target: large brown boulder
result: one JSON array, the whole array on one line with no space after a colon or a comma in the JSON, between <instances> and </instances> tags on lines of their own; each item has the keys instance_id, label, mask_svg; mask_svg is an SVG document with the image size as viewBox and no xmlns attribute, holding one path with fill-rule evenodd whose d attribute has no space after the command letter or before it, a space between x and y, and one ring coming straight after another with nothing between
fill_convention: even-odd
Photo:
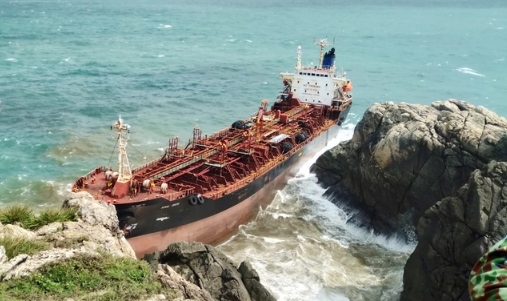
<instances>
[{"instance_id":1,"label":"large brown boulder","mask_svg":"<svg viewBox=\"0 0 507 301\"><path fill-rule=\"evenodd\" d=\"M429 106L400 103L396 105L392 102L372 105L365 113L363 118L357 125L352 139L342 143L325 153L317 160L312 169L324 186L329 187L327 193L333 195L347 206L357 209L361 213L352 218L356 223L369 227L386 234L392 233L405 234L404 229L417 226L418 221L425 211L438 201L445 197L455 196L458 189L466 183L471 172L484 167L490 160L507 161L507 120L482 107L476 107L463 101L449 100L444 102L436 102Z\"/></svg>"}]
</instances>

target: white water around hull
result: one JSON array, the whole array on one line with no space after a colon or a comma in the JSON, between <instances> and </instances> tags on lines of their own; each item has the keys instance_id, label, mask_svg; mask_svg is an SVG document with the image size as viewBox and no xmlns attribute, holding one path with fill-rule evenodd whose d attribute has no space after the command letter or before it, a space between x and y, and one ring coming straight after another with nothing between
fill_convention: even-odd
<instances>
[{"instance_id":1,"label":"white water around hull","mask_svg":"<svg viewBox=\"0 0 507 301\"><path fill-rule=\"evenodd\" d=\"M374 235L347 223L347 214L323 196L325 190L317 184L316 177L309 173L309 168L323 151L302 167L297 177L289 181L288 185L278 193L271 205L259 214L256 220L242 227L238 234L219 247L238 264L244 260L249 260L259 273L262 283L272 291L279 301L330 300L336 301L351 300L391 301L398 298L402 283L403 267L414 247L391 239ZM329 148L352 136L353 126L347 124Z\"/></svg>"}]
</instances>

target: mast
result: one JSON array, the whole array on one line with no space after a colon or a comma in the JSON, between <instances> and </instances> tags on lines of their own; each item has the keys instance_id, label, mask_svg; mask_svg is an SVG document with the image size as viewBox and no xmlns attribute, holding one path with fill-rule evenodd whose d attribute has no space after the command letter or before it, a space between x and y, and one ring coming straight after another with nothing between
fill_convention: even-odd
<instances>
[{"instance_id":1,"label":"mast","mask_svg":"<svg viewBox=\"0 0 507 301\"><path fill-rule=\"evenodd\" d=\"M301 68L301 54L302 56L301 46L298 46L297 51L297 60L295 68L296 70L300 70Z\"/></svg>"},{"instance_id":2,"label":"mast","mask_svg":"<svg viewBox=\"0 0 507 301\"><path fill-rule=\"evenodd\" d=\"M324 49L328 44L327 38L323 39L322 39L318 42L315 40L314 39L314 43L319 45L320 47L320 51L319 60L318 69L321 69L322 67L323 60L324 54Z\"/></svg>"},{"instance_id":3,"label":"mast","mask_svg":"<svg viewBox=\"0 0 507 301\"><path fill-rule=\"evenodd\" d=\"M128 137L129 130L130 126L128 124L124 124L120 115L119 118L112 126L118 131L116 133L118 137L118 146L119 144L118 151L118 182L127 182L131 180L132 174L127 155L126 149Z\"/></svg>"}]
</instances>

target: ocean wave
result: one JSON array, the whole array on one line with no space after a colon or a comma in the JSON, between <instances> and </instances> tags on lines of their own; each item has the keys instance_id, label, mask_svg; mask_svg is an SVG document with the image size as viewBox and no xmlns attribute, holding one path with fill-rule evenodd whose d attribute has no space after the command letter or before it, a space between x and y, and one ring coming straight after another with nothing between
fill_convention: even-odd
<instances>
[{"instance_id":1,"label":"ocean wave","mask_svg":"<svg viewBox=\"0 0 507 301\"><path fill-rule=\"evenodd\" d=\"M17 62L19 61L15 58L8 58L6 59L4 60L6 61L13 62Z\"/></svg>"},{"instance_id":2,"label":"ocean wave","mask_svg":"<svg viewBox=\"0 0 507 301\"><path fill-rule=\"evenodd\" d=\"M485 75L478 73L473 69L467 67L457 68L456 70L462 73L469 74L481 77L485 77Z\"/></svg>"}]
</instances>

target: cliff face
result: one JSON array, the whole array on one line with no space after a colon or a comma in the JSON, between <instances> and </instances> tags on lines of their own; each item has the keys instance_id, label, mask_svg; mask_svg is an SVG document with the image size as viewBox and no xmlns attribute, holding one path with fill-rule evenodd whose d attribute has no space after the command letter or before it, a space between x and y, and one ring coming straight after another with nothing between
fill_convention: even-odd
<instances>
[{"instance_id":1,"label":"cliff face","mask_svg":"<svg viewBox=\"0 0 507 301\"><path fill-rule=\"evenodd\" d=\"M409 224L416 227L419 219L429 207L445 197L455 196L458 189L466 183L471 172L484 166L492 160L507 161L507 121L486 109L455 100L436 102L430 106L387 103L373 105L365 113L363 119L357 124L352 140L343 143L322 155L313 166L319 180L329 188L328 193L347 201L346 205L363 210L360 218L355 221L384 233L398 232Z\"/></svg>"},{"instance_id":2,"label":"cliff face","mask_svg":"<svg viewBox=\"0 0 507 301\"><path fill-rule=\"evenodd\" d=\"M408 261L404 272L404 289L401 300L469 300L466 291L466 281L471 267L483 253L507 232L504 220L507 193L504 188L507 179L504 174L507 158L507 120L482 107L476 107L461 101L451 100L443 102L435 102L430 106L387 103L374 105L367 110L356 128L352 139L339 145L321 156L313 167L320 181L330 189L326 192L347 207L359 210L352 221L385 234L408 234L404 230L408 228L416 229L418 245Z\"/></svg>"}]
</instances>

